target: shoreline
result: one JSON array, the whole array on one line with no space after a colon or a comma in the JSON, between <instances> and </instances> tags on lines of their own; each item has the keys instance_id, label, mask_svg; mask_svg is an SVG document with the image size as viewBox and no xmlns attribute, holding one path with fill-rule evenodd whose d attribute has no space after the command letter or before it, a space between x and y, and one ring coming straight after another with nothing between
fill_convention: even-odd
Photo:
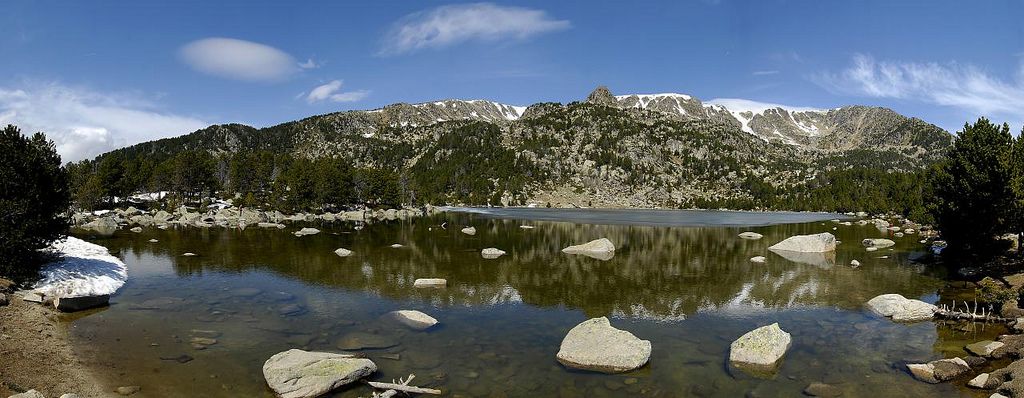
<instances>
[{"instance_id":1,"label":"shoreline","mask_svg":"<svg viewBox=\"0 0 1024 398\"><path fill-rule=\"evenodd\" d=\"M118 395L105 389L103 379L92 371L94 364L79 355L72 342L69 318L74 315L63 314L50 307L24 301L16 294L8 294L9 304L0 308L0 359L0 396L5 397L34 389L49 397L59 397L63 394L72 393L84 398L93 397L114 397Z\"/></svg>"}]
</instances>

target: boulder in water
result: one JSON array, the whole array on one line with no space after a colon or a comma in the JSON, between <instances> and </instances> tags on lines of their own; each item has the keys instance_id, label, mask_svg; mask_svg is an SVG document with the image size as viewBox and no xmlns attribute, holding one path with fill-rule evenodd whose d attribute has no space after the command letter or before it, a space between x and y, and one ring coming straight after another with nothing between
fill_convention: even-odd
<instances>
[{"instance_id":1,"label":"boulder in water","mask_svg":"<svg viewBox=\"0 0 1024 398\"><path fill-rule=\"evenodd\" d=\"M315 228L305 227L303 228L302 228L298 231L294 232L294 235L298 237L310 235L314 235L320 233L321 231Z\"/></svg>"},{"instance_id":2,"label":"boulder in water","mask_svg":"<svg viewBox=\"0 0 1024 398\"><path fill-rule=\"evenodd\" d=\"M559 362L568 367L607 373L618 373L630 371L641 367L649 361L651 350L651 343L647 340L641 340L631 333L612 327L605 316L584 321L570 330L563 340L556 357Z\"/></svg>"},{"instance_id":3,"label":"boulder in water","mask_svg":"<svg viewBox=\"0 0 1024 398\"><path fill-rule=\"evenodd\" d=\"M836 239L833 234L825 232L811 235L798 235L790 237L769 247L769 250L778 251L786 251L806 253L821 253L834 251L836 246Z\"/></svg>"},{"instance_id":4,"label":"boulder in water","mask_svg":"<svg viewBox=\"0 0 1024 398\"><path fill-rule=\"evenodd\" d=\"M468 235L475 235L477 231L476 231L475 227L466 227L462 229L461 228L461 232Z\"/></svg>"},{"instance_id":5,"label":"boulder in water","mask_svg":"<svg viewBox=\"0 0 1024 398\"><path fill-rule=\"evenodd\" d=\"M889 239L873 239L869 238L867 239L863 239L862 243L865 247L878 249L890 247L895 245L895 242Z\"/></svg>"},{"instance_id":6,"label":"boulder in water","mask_svg":"<svg viewBox=\"0 0 1024 398\"><path fill-rule=\"evenodd\" d=\"M64 297L57 297L53 303L56 309L63 312L74 312L83 310L107 305L109 302L109 295L96 295L94 296Z\"/></svg>"},{"instance_id":7,"label":"boulder in water","mask_svg":"<svg viewBox=\"0 0 1024 398\"><path fill-rule=\"evenodd\" d=\"M421 278L414 281L414 287L419 288L442 288L446 287L447 281L441 278Z\"/></svg>"},{"instance_id":8,"label":"boulder in water","mask_svg":"<svg viewBox=\"0 0 1024 398\"><path fill-rule=\"evenodd\" d=\"M439 323L436 319L422 312L414 310L399 310L388 313L388 317L414 330L425 330Z\"/></svg>"},{"instance_id":9,"label":"boulder in water","mask_svg":"<svg viewBox=\"0 0 1024 398\"><path fill-rule=\"evenodd\" d=\"M339 248L333 252L340 257L345 257L350 256L353 252L350 250L343 248Z\"/></svg>"},{"instance_id":10,"label":"boulder in water","mask_svg":"<svg viewBox=\"0 0 1024 398\"><path fill-rule=\"evenodd\" d=\"M750 258L750 262L757 263L764 263L766 262L766 258L763 256L757 256Z\"/></svg>"},{"instance_id":11,"label":"boulder in water","mask_svg":"<svg viewBox=\"0 0 1024 398\"><path fill-rule=\"evenodd\" d=\"M777 323L757 328L745 334L733 342L730 347L730 362L741 368L753 369L757 373L763 371L774 370L778 363L786 353L792 342L790 334L782 330Z\"/></svg>"},{"instance_id":12,"label":"boulder in water","mask_svg":"<svg viewBox=\"0 0 1024 398\"><path fill-rule=\"evenodd\" d=\"M572 254L582 254L591 257L606 260L614 256L615 248L614 244L606 238L601 238L584 244L571 246L567 247L562 250L563 253Z\"/></svg>"},{"instance_id":13,"label":"boulder in water","mask_svg":"<svg viewBox=\"0 0 1024 398\"><path fill-rule=\"evenodd\" d=\"M743 232L738 235L740 238L744 239L755 240L760 239L764 236L763 235L758 233L747 231L748 232Z\"/></svg>"},{"instance_id":14,"label":"boulder in water","mask_svg":"<svg viewBox=\"0 0 1024 398\"><path fill-rule=\"evenodd\" d=\"M333 390L368 376L377 370L377 366L370 359L358 358L353 355L322 352L314 352L291 349L271 356L263 366L263 374L269 387L281 398L310 398L322 396Z\"/></svg>"},{"instance_id":15,"label":"boulder in water","mask_svg":"<svg viewBox=\"0 0 1024 398\"><path fill-rule=\"evenodd\" d=\"M495 259L507 253L502 250L495 248L486 248L481 251L481 256L486 259Z\"/></svg>"},{"instance_id":16,"label":"boulder in water","mask_svg":"<svg viewBox=\"0 0 1024 398\"><path fill-rule=\"evenodd\" d=\"M935 305L929 304L919 300L908 299L898 294L884 294L875 297L868 301L866 305L870 310L882 316L889 317L898 322L913 322L932 319L937 308Z\"/></svg>"},{"instance_id":17,"label":"boulder in water","mask_svg":"<svg viewBox=\"0 0 1024 398\"><path fill-rule=\"evenodd\" d=\"M966 373L970 370L970 366L962 358L953 358L951 359L941 359L922 364L906 364L907 368L916 379L929 383L937 383L953 379Z\"/></svg>"}]
</instances>

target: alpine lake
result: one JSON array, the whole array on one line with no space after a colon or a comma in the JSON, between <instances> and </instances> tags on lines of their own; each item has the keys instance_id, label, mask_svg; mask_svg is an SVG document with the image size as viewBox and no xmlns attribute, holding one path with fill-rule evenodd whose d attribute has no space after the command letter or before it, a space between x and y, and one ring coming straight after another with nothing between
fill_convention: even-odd
<instances>
[{"instance_id":1,"label":"alpine lake","mask_svg":"<svg viewBox=\"0 0 1024 398\"><path fill-rule=\"evenodd\" d=\"M78 354L110 385L141 385L140 397L274 397L263 378L261 367L272 354L289 349L361 353L379 366L372 380L389 382L415 373L414 385L441 389L447 397L795 397L812 382L829 383L848 397L988 396L963 388L963 382L932 385L912 379L904 364L965 355L962 346L1006 332L1004 325L927 322L900 324L868 312L863 304L878 294L895 293L937 304L965 295L947 281L947 270L918 261L928 253L917 234L896 238L870 224L846 226L828 220L846 217L837 214L704 211L525 209L456 209L429 217L370 223L289 224L286 229L148 228L137 234L123 229L107 237L76 230L74 235L106 247L127 263L129 279L107 307L65 316ZM652 342L650 363L635 371L613 375L567 369L554 358L567 331L588 318L607 316L613 326ZM749 330L776 322L793 337L792 345L775 374L754 377L728 364L729 344ZM832 232L841 242L833 256L785 258L766 249L791 235ZM562 248L604 237L616 244L615 256L605 260L561 253ZM441 322L427 331L413 331L382 316L389 311L420 310ZM897 246L868 253L860 243L863 238L892 237ZM334 392L335 397L369 397L374 390L358 382ZM413 288L416 278L446 278L448 288ZM483 259L479 251L491 246L509 253L496 259ZM291 233L306 225L321 229L320 234L298 237ZM757 241L737 238L745 230L765 235ZM333 253L339 247L355 252L347 258ZM766 264L750 263L752 256L767 256ZM465 226L475 226L475 236L459 232Z\"/></svg>"}]
</instances>

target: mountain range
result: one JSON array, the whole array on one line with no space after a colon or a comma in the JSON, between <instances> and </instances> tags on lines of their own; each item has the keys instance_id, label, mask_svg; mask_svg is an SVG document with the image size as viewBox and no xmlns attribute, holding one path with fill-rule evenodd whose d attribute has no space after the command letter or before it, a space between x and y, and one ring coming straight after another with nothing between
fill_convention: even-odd
<instances>
[{"instance_id":1,"label":"mountain range","mask_svg":"<svg viewBox=\"0 0 1024 398\"><path fill-rule=\"evenodd\" d=\"M741 100L719 100L704 102L683 93L613 95L606 87L598 87L583 101L567 103L539 103L524 107L483 100L446 100L415 104L399 103L372 110L328 113L261 129L239 124L214 125L183 136L148 142L117 150L125 155L164 158L184 150L201 150L216 154L263 151L308 158L343 157L358 167L385 169L413 176L435 203L498 204L550 203L565 206L690 206L722 200L754 199L763 191L782 192L807 184L826 172L860 167L887 172L916 172L938 159L952 143L953 135L931 124L881 107L847 106L830 109L790 108Z\"/></svg>"}]
</instances>

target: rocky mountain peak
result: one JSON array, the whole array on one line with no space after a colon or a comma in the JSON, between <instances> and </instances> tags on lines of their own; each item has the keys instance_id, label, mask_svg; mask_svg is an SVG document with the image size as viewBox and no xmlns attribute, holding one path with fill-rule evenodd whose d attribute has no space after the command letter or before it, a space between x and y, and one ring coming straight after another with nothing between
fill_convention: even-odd
<instances>
[{"instance_id":1,"label":"rocky mountain peak","mask_svg":"<svg viewBox=\"0 0 1024 398\"><path fill-rule=\"evenodd\" d=\"M617 100L606 86L599 86L589 94L586 101L589 103L615 107L619 106Z\"/></svg>"}]
</instances>

